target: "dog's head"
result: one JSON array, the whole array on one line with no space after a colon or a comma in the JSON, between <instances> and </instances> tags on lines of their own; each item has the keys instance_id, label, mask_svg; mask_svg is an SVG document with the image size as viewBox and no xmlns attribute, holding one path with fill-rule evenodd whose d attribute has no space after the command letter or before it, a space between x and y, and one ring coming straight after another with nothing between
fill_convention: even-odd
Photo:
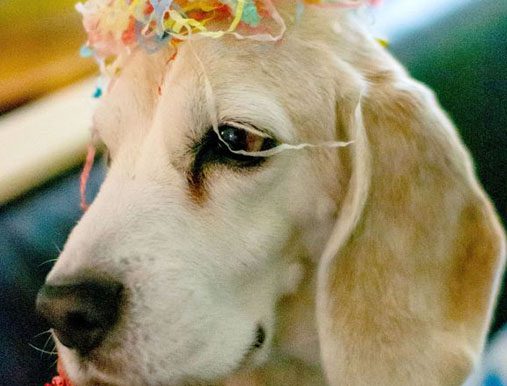
<instances>
[{"instance_id":1,"label":"dog's head","mask_svg":"<svg viewBox=\"0 0 507 386\"><path fill-rule=\"evenodd\" d=\"M39 298L39 306L54 325L61 360L75 384L156 385L219 381L242 369L261 366L280 350L310 362L319 361L287 337L306 336L301 342L309 351L320 349L327 378L336 385L340 378L365 383L393 379L410 381L414 373L438 380L463 378L473 353L480 351L500 270L501 239L497 223L473 178L469 162L452 128L426 91L409 79L383 49L340 10L330 19L325 11L312 9L277 43L230 39L201 39L182 44L174 61L168 49L151 55L136 50L96 111L94 128L108 149L111 164L99 194L72 233ZM291 149L268 156L241 154L273 149L282 144L320 143L338 141L355 141L347 148L326 147ZM385 356L382 366L372 359L375 351ZM447 370L428 374L431 369L441 369L440 360ZM316 293L317 302L306 301ZM404 370L396 373L400 362Z\"/></svg>"}]
</instances>

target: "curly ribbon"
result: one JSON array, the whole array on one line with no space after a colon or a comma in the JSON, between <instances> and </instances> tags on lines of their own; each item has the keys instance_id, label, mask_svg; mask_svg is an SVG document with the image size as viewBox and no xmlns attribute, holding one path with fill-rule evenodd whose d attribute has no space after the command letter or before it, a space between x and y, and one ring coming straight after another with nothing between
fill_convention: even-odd
<instances>
[{"instance_id":1,"label":"curly ribbon","mask_svg":"<svg viewBox=\"0 0 507 386\"><path fill-rule=\"evenodd\" d=\"M85 211L87 210L89 206L87 202L86 191L87 183L89 179L90 173L94 163L95 153L96 155L96 150L92 143L88 145L88 150L85 163L80 177L80 205L82 210Z\"/></svg>"},{"instance_id":2,"label":"curly ribbon","mask_svg":"<svg viewBox=\"0 0 507 386\"><path fill-rule=\"evenodd\" d=\"M89 0L84 3L77 3L76 8L83 16L83 22L88 35L88 44L81 49L82 56L94 55L98 58L99 64L112 57L119 57L126 48L132 48L137 45L148 47L150 52L155 51L169 40L186 40L193 35L200 35L216 39L229 33L239 39L249 39L261 41L279 41L286 31L286 25L271 0L107 0ZM297 0L296 19L301 17L304 5L323 7L357 8L365 4L378 5L382 0ZM269 17L279 27L277 32L254 33L261 22ZM231 19L229 26L223 30L213 30L206 28L209 21L224 21ZM237 31L241 27L242 33ZM253 34L248 34L249 29Z\"/></svg>"}]
</instances>

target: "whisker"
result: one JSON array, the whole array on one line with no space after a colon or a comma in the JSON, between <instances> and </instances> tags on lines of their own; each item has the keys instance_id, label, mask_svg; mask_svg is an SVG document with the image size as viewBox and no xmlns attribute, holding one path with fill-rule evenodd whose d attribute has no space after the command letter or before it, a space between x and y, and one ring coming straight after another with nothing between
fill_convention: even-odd
<instances>
[{"instance_id":1,"label":"whisker","mask_svg":"<svg viewBox=\"0 0 507 386\"><path fill-rule=\"evenodd\" d=\"M34 336L32 339L34 339L41 336L45 334L49 334L53 333L51 331L51 329L49 329L47 330L42 332Z\"/></svg>"},{"instance_id":2,"label":"whisker","mask_svg":"<svg viewBox=\"0 0 507 386\"><path fill-rule=\"evenodd\" d=\"M57 258L52 258L54 259L50 259L45 261L38 265L38 267L42 267L40 266L50 263L56 262L59 259Z\"/></svg>"},{"instance_id":3,"label":"whisker","mask_svg":"<svg viewBox=\"0 0 507 386\"><path fill-rule=\"evenodd\" d=\"M43 346L42 350L46 351L46 348L47 346L50 342L52 338L52 335L50 335L47 339ZM54 343L53 345L53 349L52 347L51 351L54 351L55 347ZM41 359L43 354L41 351Z\"/></svg>"},{"instance_id":4,"label":"whisker","mask_svg":"<svg viewBox=\"0 0 507 386\"><path fill-rule=\"evenodd\" d=\"M28 344L29 346L34 349L44 354L53 355L57 355L57 351L47 351L39 348L29 343Z\"/></svg>"},{"instance_id":5,"label":"whisker","mask_svg":"<svg viewBox=\"0 0 507 386\"><path fill-rule=\"evenodd\" d=\"M62 252L61 248L56 244L57 243L53 241L52 243L59 253L61 254Z\"/></svg>"}]
</instances>

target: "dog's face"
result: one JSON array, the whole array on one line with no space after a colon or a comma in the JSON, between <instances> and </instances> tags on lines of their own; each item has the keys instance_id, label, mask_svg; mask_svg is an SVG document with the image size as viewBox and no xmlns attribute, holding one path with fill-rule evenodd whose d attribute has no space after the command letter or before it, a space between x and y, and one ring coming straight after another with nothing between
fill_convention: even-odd
<instances>
[{"instance_id":1,"label":"dog's face","mask_svg":"<svg viewBox=\"0 0 507 386\"><path fill-rule=\"evenodd\" d=\"M308 7L302 19L279 43L257 42L229 38L197 40L180 45L175 61L167 61L173 53L162 51L151 56L141 50L133 53L96 111L94 128L107 147L111 158L108 174L95 201L76 226L39 296L39 307L55 328L61 362L76 385L171 385L220 382L241 369L257 366L284 349L282 342L300 340L299 353L320 348L321 364L330 384L431 385L461 384L482 347L503 266L504 237L494 212L477 183L467 155L452 126L430 93L410 77L374 40L343 13ZM321 147L282 151L267 158L243 154L269 150L279 144L317 143L355 140L351 148L337 149ZM300 280L305 282L305 292L294 297L300 305L280 313L280 300L296 289ZM320 360L307 358L311 368ZM303 323L310 314L317 317ZM298 379L289 384L305 384Z\"/></svg>"},{"instance_id":2,"label":"dog's face","mask_svg":"<svg viewBox=\"0 0 507 386\"><path fill-rule=\"evenodd\" d=\"M302 256L319 253L335 212L337 191L336 149L292 150L269 157L255 157L236 154L228 148L247 151L267 150L281 143L321 142L335 140L335 91L330 69L315 63L316 58L308 53L295 61L290 59L304 48L291 40L278 45L226 39L214 40L206 39L182 45L175 60L167 64L170 51L150 56L141 51L134 54L119 78L105 97L95 116L95 130L108 148L110 167L98 197L73 231L58 262L48 277L48 283L55 285L81 282L104 276L120 283L123 287L117 320L100 344L87 353L59 345L59 351L68 374L80 384L179 384L183 382L217 380L241 368L258 365L268 357L276 328L276 304L281 297L293 290L302 274L297 260ZM217 117L218 133L213 128L213 109ZM199 62L205 63L206 75Z\"/></svg>"}]
</instances>

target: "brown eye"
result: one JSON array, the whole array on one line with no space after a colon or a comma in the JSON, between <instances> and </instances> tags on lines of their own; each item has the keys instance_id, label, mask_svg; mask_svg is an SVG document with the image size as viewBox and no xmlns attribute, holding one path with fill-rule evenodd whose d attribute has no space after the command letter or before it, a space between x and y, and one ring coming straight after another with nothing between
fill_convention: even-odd
<instances>
[{"instance_id":1,"label":"brown eye","mask_svg":"<svg viewBox=\"0 0 507 386\"><path fill-rule=\"evenodd\" d=\"M238 126L230 124L226 124L219 127L218 130L220 136L220 140L227 144L229 150L235 151L256 152L267 150L276 146L276 141L269 137L255 130L245 127Z\"/></svg>"},{"instance_id":2,"label":"brown eye","mask_svg":"<svg viewBox=\"0 0 507 386\"><path fill-rule=\"evenodd\" d=\"M225 123L219 126L218 129L210 128L200 141L193 146L193 152L195 156L191 172L192 177L191 180L196 180L208 166L217 164L229 166L235 168L246 168L255 167L260 165L268 158L259 156L254 152L268 150L278 145L277 141L256 129L247 125L234 122L235 123ZM252 153L252 155L245 154Z\"/></svg>"}]
</instances>

